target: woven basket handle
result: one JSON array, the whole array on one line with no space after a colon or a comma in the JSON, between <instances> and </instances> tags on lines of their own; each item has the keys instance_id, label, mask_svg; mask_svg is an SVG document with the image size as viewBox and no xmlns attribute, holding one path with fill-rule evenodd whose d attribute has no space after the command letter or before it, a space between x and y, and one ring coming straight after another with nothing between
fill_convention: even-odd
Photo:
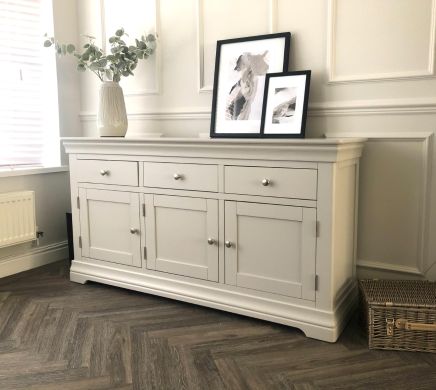
<instances>
[{"instance_id":1,"label":"woven basket handle","mask_svg":"<svg viewBox=\"0 0 436 390\"><path fill-rule=\"evenodd\" d=\"M421 323L408 322L406 319L397 319L395 323L397 329L413 330L418 331L435 331L436 333L436 323L431 324Z\"/></svg>"}]
</instances>

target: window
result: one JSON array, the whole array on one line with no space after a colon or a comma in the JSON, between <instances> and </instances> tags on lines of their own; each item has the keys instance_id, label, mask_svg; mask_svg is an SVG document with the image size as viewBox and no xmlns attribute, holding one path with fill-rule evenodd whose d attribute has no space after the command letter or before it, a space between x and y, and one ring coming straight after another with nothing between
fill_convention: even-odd
<instances>
[{"instance_id":1,"label":"window","mask_svg":"<svg viewBox=\"0 0 436 390\"><path fill-rule=\"evenodd\" d=\"M51 34L53 29L52 8L52 2L48 0L0 0L0 169L12 168L26 166L54 166L59 165L60 154L56 72L54 51L43 48L44 32Z\"/></svg>"}]
</instances>

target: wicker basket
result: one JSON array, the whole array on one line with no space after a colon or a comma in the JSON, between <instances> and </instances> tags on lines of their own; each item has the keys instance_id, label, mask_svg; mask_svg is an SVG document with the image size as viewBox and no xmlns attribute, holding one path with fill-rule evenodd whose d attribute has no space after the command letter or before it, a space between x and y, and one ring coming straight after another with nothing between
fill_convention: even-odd
<instances>
[{"instance_id":1,"label":"wicker basket","mask_svg":"<svg viewBox=\"0 0 436 390\"><path fill-rule=\"evenodd\" d=\"M401 280L363 280L359 282L368 329L369 348L410 351L436 352L436 283L425 281Z\"/></svg>"}]
</instances>

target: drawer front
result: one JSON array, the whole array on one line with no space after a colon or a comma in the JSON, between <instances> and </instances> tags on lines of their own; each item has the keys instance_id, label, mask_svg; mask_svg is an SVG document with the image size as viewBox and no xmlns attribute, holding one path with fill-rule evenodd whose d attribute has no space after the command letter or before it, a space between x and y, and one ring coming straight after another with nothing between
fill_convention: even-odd
<instances>
[{"instance_id":1,"label":"drawer front","mask_svg":"<svg viewBox=\"0 0 436 390\"><path fill-rule=\"evenodd\" d=\"M187 164L173 163L164 163L144 162L144 186L149 187L168 188L173 189L192 190L214 192L218 192L218 169L216 165Z\"/></svg>"},{"instance_id":2,"label":"drawer front","mask_svg":"<svg viewBox=\"0 0 436 390\"><path fill-rule=\"evenodd\" d=\"M138 186L138 163L131 161L119 161L97 160L77 160L77 180L80 182L86 182L102 184L133 186Z\"/></svg>"},{"instance_id":3,"label":"drawer front","mask_svg":"<svg viewBox=\"0 0 436 390\"><path fill-rule=\"evenodd\" d=\"M228 193L292 198L305 199L311 199L315 200L317 196L317 170L313 169L279 168L261 167L225 166L225 192Z\"/></svg>"}]
</instances>

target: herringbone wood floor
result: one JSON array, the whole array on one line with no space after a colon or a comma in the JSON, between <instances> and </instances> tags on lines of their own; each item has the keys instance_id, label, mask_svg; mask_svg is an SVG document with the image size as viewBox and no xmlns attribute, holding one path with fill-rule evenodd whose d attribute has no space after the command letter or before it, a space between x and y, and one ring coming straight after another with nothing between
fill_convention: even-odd
<instances>
[{"instance_id":1,"label":"herringbone wood floor","mask_svg":"<svg viewBox=\"0 0 436 390\"><path fill-rule=\"evenodd\" d=\"M362 328L357 321L352 321L337 343L330 344L306 338L301 332L295 329L153 296L97 284L81 285L69 282L67 263L58 263L0 280L0 389L146 389L335 389L436 389L436 355L421 353L368 351Z\"/></svg>"}]
</instances>

